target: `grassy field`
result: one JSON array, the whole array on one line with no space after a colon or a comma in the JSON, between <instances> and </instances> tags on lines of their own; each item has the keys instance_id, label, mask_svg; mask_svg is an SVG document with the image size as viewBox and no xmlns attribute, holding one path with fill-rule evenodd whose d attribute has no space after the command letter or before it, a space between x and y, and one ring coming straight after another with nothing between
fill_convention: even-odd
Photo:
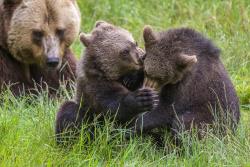
<instances>
[{"instance_id":1,"label":"grassy field","mask_svg":"<svg viewBox=\"0 0 250 167\"><path fill-rule=\"evenodd\" d=\"M93 141L89 141L89 135L86 131L86 126L84 126L80 140L72 148L66 149L61 148L56 145L54 139L54 122L56 112L59 106L63 101L72 97L72 93L68 92L62 92L62 96L55 100L48 100L46 93L42 94L38 97L26 96L16 99L8 91L0 95L0 167L27 166L193 166L250 166L250 40L250 0L232 0L222 1L212 0L208 1L194 0L181 0L177 1L171 0L158 1L152 0L138 0L134 1L124 0L78 0L82 15L82 31L89 32L92 28L96 20L105 20L125 28L132 32L135 38L143 48L142 31L143 27L148 24L153 26L157 30L162 30L171 27L178 27L182 26L194 28L203 33L214 41L222 50L222 59L234 83L241 101L241 121L236 135L228 135L223 138L219 138L210 134L206 139L199 141L195 139L191 140L192 136L184 136L184 145L181 155L179 149L166 142L166 148L162 149L156 148L149 138L144 139L138 138L129 141L123 139L123 130L115 128L109 121L106 126L98 129L96 133L96 139ZM77 40L73 47L73 49L79 58L83 48Z\"/></svg>"}]
</instances>

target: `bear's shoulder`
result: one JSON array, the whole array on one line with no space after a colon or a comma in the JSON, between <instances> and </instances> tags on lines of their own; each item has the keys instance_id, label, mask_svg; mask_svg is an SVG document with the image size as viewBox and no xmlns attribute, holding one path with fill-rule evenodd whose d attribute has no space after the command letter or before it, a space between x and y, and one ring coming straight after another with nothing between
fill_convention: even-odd
<instances>
[{"instance_id":1,"label":"bear's shoulder","mask_svg":"<svg viewBox=\"0 0 250 167\"><path fill-rule=\"evenodd\" d=\"M19 93L23 90L20 90L24 88L23 85L30 86L30 83L25 79L21 64L12 57L9 54L9 53L4 50L0 48L0 86L0 90L6 86L7 85L11 86L10 87L10 89L14 94L15 95L19 95Z\"/></svg>"}]
</instances>

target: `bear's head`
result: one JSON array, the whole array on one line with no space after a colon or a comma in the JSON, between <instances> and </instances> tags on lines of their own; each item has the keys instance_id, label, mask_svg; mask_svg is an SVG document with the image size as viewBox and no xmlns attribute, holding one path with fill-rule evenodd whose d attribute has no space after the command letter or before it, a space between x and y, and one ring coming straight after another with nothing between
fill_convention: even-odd
<instances>
[{"instance_id":1,"label":"bear's head","mask_svg":"<svg viewBox=\"0 0 250 167\"><path fill-rule=\"evenodd\" d=\"M6 21L7 30L7 41L8 49L15 59L25 64L35 64L44 67L59 68L66 49L70 46L77 37L79 32L80 26L80 13L75 0L4 0L3 4L7 14L7 12L12 11L11 16L9 21ZM13 7L15 8L13 11L9 10Z\"/></svg>"},{"instance_id":2,"label":"bear's head","mask_svg":"<svg viewBox=\"0 0 250 167\"><path fill-rule=\"evenodd\" d=\"M103 21L98 21L92 31L90 35L81 34L80 37L81 42L85 45L86 49L83 58L87 64L91 63L90 67L86 65L80 69L84 68L85 73L96 73L100 74L109 80L118 80L122 76L134 71L141 70L143 69L142 59L141 59L145 52L137 46L137 44L131 34L126 30Z\"/></svg>"},{"instance_id":3,"label":"bear's head","mask_svg":"<svg viewBox=\"0 0 250 167\"><path fill-rule=\"evenodd\" d=\"M198 54L196 49L192 45L192 35L194 35L194 31L190 29L183 28L179 29L173 29L168 31L160 32L153 32L152 27L146 26L143 33L145 44L146 54L144 58L145 81L144 85L152 87L152 84L155 89L158 89L167 84L175 84L180 81L181 81L184 76L192 67L197 61L196 55Z\"/></svg>"}]
</instances>

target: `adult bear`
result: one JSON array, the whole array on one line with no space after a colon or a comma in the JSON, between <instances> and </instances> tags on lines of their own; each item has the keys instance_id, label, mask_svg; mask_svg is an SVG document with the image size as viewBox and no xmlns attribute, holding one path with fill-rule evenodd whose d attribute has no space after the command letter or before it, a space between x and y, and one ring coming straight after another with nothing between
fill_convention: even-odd
<instances>
[{"instance_id":1,"label":"adult bear","mask_svg":"<svg viewBox=\"0 0 250 167\"><path fill-rule=\"evenodd\" d=\"M80 26L80 15L76 1L72 0L57 1L49 0L2 0L0 3L0 83L0 93L4 89L6 85L11 85L10 88L15 95L34 90L34 88L49 87L49 93L54 93L54 91L58 89L61 82L64 81L75 80L76 59L69 48L78 35Z\"/></svg>"},{"instance_id":2,"label":"adult bear","mask_svg":"<svg viewBox=\"0 0 250 167\"><path fill-rule=\"evenodd\" d=\"M153 110L139 116L135 125L136 131L148 132L155 128L163 127L172 130L173 134L175 135L184 130L191 130L192 126L202 130L204 125L213 124L222 125L222 132L228 128L234 130L239 120L240 115L239 108L239 101L232 83L229 78L227 73L219 57L220 51L212 42L196 31L188 28L170 29L170 30L157 33L153 31L150 27L145 27L144 32L144 37L146 53L144 61L146 79L145 85L152 86L160 92L159 96L160 98L159 106ZM204 134L199 133L200 136Z\"/></svg>"},{"instance_id":3,"label":"adult bear","mask_svg":"<svg viewBox=\"0 0 250 167\"><path fill-rule=\"evenodd\" d=\"M151 110L157 103L158 96L157 96L156 92L149 88L143 88L139 89L142 85L144 76L143 69L142 57L144 53L137 45L131 34L126 30L103 21L99 21L89 36L82 34L80 38L86 49L77 69L77 87L75 101L68 101L63 104L57 114L56 125L56 129L57 141L60 142L64 132L70 132L72 129L79 128L85 115L86 120L92 121L94 115L101 115L101 117L108 114L112 117L115 117L116 122L124 124L140 113Z\"/></svg>"}]
</instances>

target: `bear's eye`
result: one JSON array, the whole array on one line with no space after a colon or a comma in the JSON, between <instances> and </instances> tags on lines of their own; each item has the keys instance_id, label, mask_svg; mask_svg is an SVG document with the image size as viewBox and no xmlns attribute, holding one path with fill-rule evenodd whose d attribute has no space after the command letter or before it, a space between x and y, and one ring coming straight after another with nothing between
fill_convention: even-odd
<instances>
[{"instance_id":1,"label":"bear's eye","mask_svg":"<svg viewBox=\"0 0 250 167\"><path fill-rule=\"evenodd\" d=\"M179 65L178 63L177 68L177 70L181 72L186 69L186 65Z\"/></svg>"},{"instance_id":2,"label":"bear's eye","mask_svg":"<svg viewBox=\"0 0 250 167\"><path fill-rule=\"evenodd\" d=\"M125 49L121 51L120 54L120 55L125 57L129 55L130 54L130 50L129 49Z\"/></svg>"},{"instance_id":3,"label":"bear's eye","mask_svg":"<svg viewBox=\"0 0 250 167\"><path fill-rule=\"evenodd\" d=\"M39 45L41 44L43 36L44 36L44 32L40 30L33 30L32 33L32 38L33 42Z\"/></svg>"},{"instance_id":4,"label":"bear's eye","mask_svg":"<svg viewBox=\"0 0 250 167\"><path fill-rule=\"evenodd\" d=\"M56 35L62 40L64 38L65 30L66 29L57 29L56 31Z\"/></svg>"}]
</instances>

